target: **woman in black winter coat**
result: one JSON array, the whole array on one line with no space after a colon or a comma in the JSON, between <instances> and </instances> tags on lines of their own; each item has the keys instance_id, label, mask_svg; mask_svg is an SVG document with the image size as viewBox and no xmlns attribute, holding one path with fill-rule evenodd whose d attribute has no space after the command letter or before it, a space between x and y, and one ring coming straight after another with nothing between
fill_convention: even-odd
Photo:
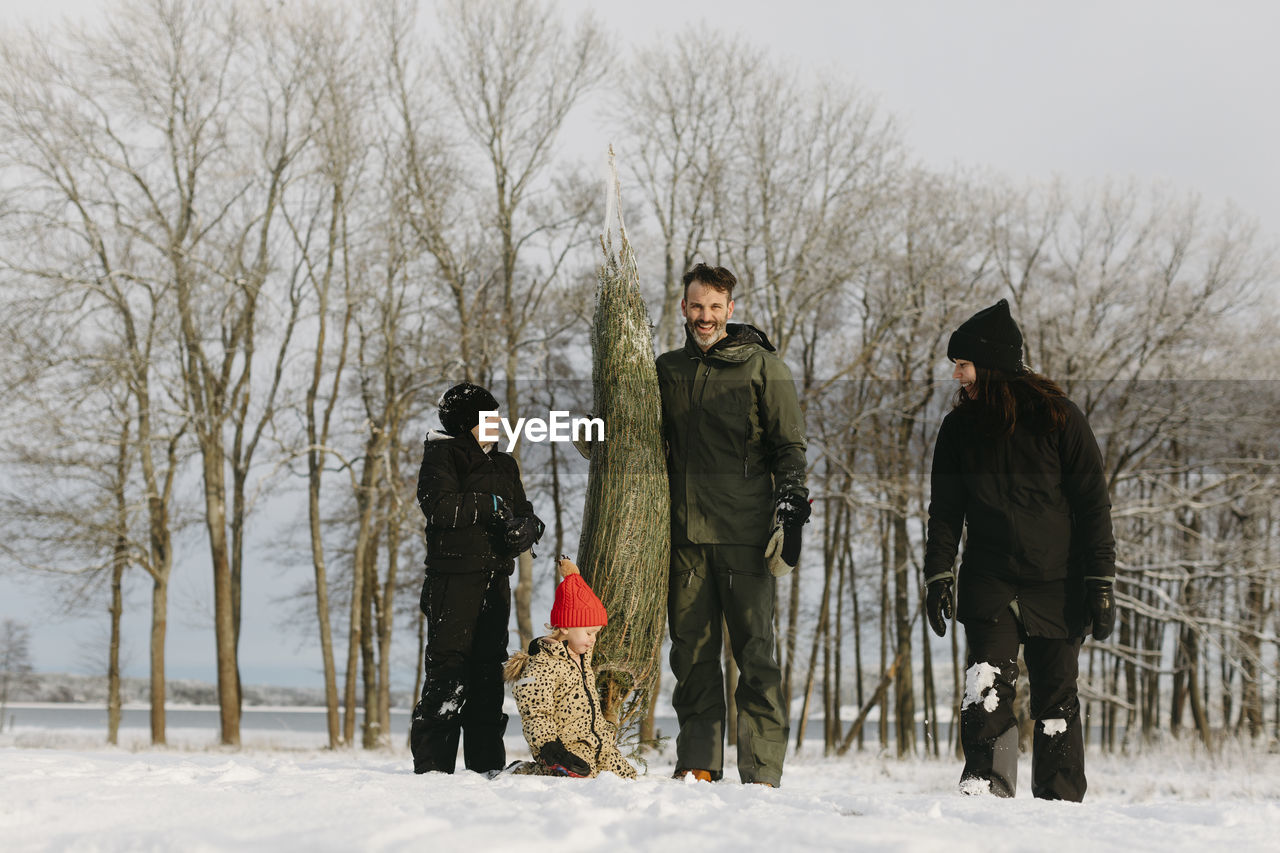
<instances>
[{"instance_id":1,"label":"woman in black winter coat","mask_svg":"<svg viewBox=\"0 0 1280 853\"><path fill-rule=\"evenodd\" d=\"M1077 687L1079 649L1090 622L1094 639L1105 639L1114 625L1114 543L1107 486L1097 442L1082 412L1053 381L1027 370L1022 361L1022 336L1004 299L968 319L952 336L947 349L960 385L955 406L942 423L934 449L925 564L926 612L934 632L943 637L955 602L956 619L964 625L968 648L965 694L961 706L961 741L966 759L960 785L963 792L1014 796L1019 736L1013 707L1019 644L1023 649L1031 688L1030 713L1036 721L1033 738L1032 789L1035 797L1080 801L1085 793L1084 752ZM952 569L964 526L968 534L957 580Z\"/></svg>"},{"instance_id":2,"label":"woman in black winter coat","mask_svg":"<svg viewBox=\"0 0 1280 853\"><path fill-rule=\"evenodd\" d=\"M505 764L502 666L507 657L511 575L515 557L539 540L543 528L524 492L517 463L511 456L479 441L480 412L499 410L495 398L485 389L465 382L446 391L439 401L439 417L445 432L427 435L417 489L418 504L425 517L426 569L420 603L427 625L424 686L411 721L410 739L416 773L454 771L460 736L466 769L481 773L502 769Z\"/></svg>"}]
</instances>

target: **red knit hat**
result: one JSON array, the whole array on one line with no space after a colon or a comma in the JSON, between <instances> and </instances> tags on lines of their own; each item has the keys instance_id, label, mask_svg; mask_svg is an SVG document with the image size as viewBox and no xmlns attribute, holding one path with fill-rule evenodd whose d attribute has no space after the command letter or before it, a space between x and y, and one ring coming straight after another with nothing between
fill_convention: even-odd
<instances>
[{"instance_id":1,"label":"red knit hat","mask_svg":"<svg viewBox=\"0 0 1280 853\"><path fill-rule=\"evenodd\" d=\"M608 625L608 616L604 606L580 575L575 573L567 576L556 588L555 600L550 617L550 625L559 628L590 627Z\"/></svg>"}]
</instances>

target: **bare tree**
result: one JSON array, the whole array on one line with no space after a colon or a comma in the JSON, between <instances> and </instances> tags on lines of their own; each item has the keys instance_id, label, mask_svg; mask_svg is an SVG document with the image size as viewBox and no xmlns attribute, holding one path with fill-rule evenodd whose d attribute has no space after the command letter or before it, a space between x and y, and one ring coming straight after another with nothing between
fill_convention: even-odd
<instances>
[{"instance_id":1,"label":"bare tree","mask_svg":"<svg viewBox=\"0 0 1280 853\"><path fill-rule=\"evenodd\" d=\"M290 128L293 81L248 69L254 56L270 68L270 51L254 50L238 10L210 10L193 3L156 1L126 5L97 32L79 39L84 76L66 79L66 98L87 118L80 127L92 132L92 172L116 191L107 210L127 236L132 263L124 270L103 270L146 282L153 299L163 295L176 327L171 364L203 464L206 527L214 572L215 616L223 741L238 743L239 690L236 654L247 476L265 423L269 423L292 319L286 297L283 319L272 324L280 344L274 356L274 379L256 384L258 314L271 265L271 234L281 190L298 143ZM255 21L255 38L272 31L270 17ZM163 492L158 483L148 491L158 499ZM153 543L167 557L167 542Z\"/></svg>"},{"instance_id":2,"label":"bare tree","mask_svg":"<svg viewBox=\"0 0 1280 853\"><path fill-rule=\"evenodd\" d=\"M717 223L724 256L742 284L740 297L754 319L766 328L780 355L787 356L793 339L854 276L858 267L866 262L875 236L873 210L888 203L903 152L892 122L853 87L834 82L808 86L794 75L774 68L756 74L745 91L738 121L738 153Z\"/></svg>"},{"instance_id":3,"label":"bare tree","mask_svg":"<svg viewBox=\"0 0 1280 853\"><path fill-rule=\"evenodd\" d=\"M290 22L290 52L301 67L302 95L311 124L312 146L300 156L300 175L286 192L282 211L299 271L297 278L306 291L303 321L312 334L302 413L304 425L303 447L295 452L306 459L308 531L314 576L314 600L323 672L329 746L334 749L344 741L339 721L337 680L330 617L329 563L325 547L322 510L322 484L328 459L345 458L332 447L335 413L342 399L341 388L350 354L350 332L355 311L363 295L353 268L363 257L360 228L364 225L360 203L371 153L365 139L370 102L365 85L373 71L361 46L361 31L344 28L339 20L340 10L324 8Z\"/></svg>"},{"instance_id":4,"label":"bare tree","mask_svg":"<svg viewBox=\"0 0 1280 853\"><path fill-rule=\"evenodd\" d=\"M184 418L173 411L161 349L173 337L168 333L167 288L156 278L137 233L137 187L115 165L119 140L111 123L109 94L99 84L106 55L96 53L97 42L86 34L64 45L50 38L4 44L2 115L4 166L10 176L23 176L23 192L7 210L6 219L23 222L27 239L4 246L4 264L26 287L10 304L15 347L40 357L26 362L56 372L80 363L94 379L94 388L115 389L118 435L122 460L115 482L116 527L113 576L117 579L126 564L141 566L153 579L151 645L151 732L153 743L164 743L164 650L167 621L167 589L172 566L173 482L180 463ZM62 423L83 433L94 444L100 424L74 413L80 394L43 388L42 404L53 403L46 423ZM134 536L129 519L138 500L145 505L143 529ZM124 474L136 464L141 492L135 497ZM26 379L23 390L38 394L41 386ZM112 605L113 623L119 620L119 605ZM82 340L99 340L86 351Z\"/></svg>"},{"instance_id":5,"label":"bare tree","mask_svg":"<svg viewBox=\"0 0 1280 853\"><path fill-rule=\"evenodd\" d=\"M26 624L6 617L0 625L0 732L4 727L8 706L14 691L29 685L33 671L30 655L30 633Z\"/></svg>"},{"instance_id":6,"label":"bare tree","mask_svg":"<svg viewBox=\"0 0 1280 853\"><path fill-rule=\"evenodd\" d=\"M620 98L608 103L609 118L618 125L621 161L637 181L661 236L663 273L656 342L665 351L683 344L683 321L678 308L683 297L682 276L700 254L706 254L720 208L725 204L726 172L732 167L740 137L737 111L757 69L758 56L751 46L717 33L706 35L687 31L680 33L670 45L638 50L620 79Z\"/></svg>"}]
</instances>

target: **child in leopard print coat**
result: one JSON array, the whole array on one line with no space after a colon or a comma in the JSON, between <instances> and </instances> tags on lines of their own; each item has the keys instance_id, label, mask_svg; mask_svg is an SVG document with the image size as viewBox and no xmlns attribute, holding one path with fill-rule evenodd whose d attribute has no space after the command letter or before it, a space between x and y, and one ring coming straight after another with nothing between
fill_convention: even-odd
<instances>
[{"instance_id":1,"label":"child in leopard print coat","mask_svg":"<svg viewBox=\"0 0 1280 853\"><path fill-rule=\"evenodd\" d=\"M512 773L530 775L563 775L592 778L607 770L625 778L636 778L637 772L618 751L616 727L604 718L591 665L592 651L596 638L608 619L605 608L580 575L578 568L563 555L556 563L563 580L557 587L550 623L552 634L534 639L527 650L511 656L504 669L505 679L513 684L512 690L522 721L523 732L536 760L509 769Z\"/></svg>"}]
</instances>

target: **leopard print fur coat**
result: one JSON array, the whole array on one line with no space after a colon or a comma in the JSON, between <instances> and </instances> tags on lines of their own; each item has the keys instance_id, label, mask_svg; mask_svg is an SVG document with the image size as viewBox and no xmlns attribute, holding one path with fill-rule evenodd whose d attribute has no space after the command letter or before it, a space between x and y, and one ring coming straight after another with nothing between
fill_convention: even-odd
<instances>
[{"instance_id":1,"label":"leopard print fur coat","mask_svg":"<svg viewBox=\"0 0 1280 853\"><path fill-rule=\"evenodd\" d=\"M573 660L564 643L547 636L531 641L527 652L518 652L509 659L504 669L504 676L512 685L512 691L521 717L523 732L535 758L545 744L558 738L570 752L584 760L591 768L590 778L608 770L628 780L636 777L636 770L621 754L617 746L618 731L603 715L591 665L592 651L588 650L577 662ZM549 774L553 772L536 761L516 773Z\"/></svg>"}]
</instances>

